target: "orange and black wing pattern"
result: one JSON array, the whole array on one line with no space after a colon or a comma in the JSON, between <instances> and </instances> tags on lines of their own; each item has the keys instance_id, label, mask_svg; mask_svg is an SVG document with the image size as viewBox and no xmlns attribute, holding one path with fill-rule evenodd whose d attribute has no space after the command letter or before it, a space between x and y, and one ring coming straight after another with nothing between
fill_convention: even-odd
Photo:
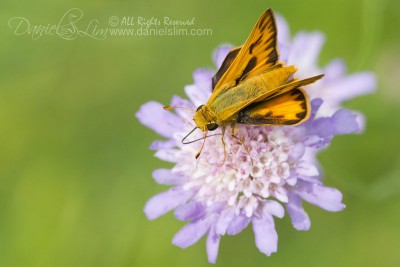
<instances>
[{"instance_id":1,"label":"orange and black wing pattern","mask_svg":"<svg viewBox=\"0 0 400 267\"><path fill-rule=\"evenodd\" d=\"M310 106L308 98L303 90L299 88L296 88L292 90L260 102L256 102L250 105L239 112L237 116L237 122L250 125L262 125L266 126L273 125L296 125L308 119L310 111Z\"/></svg>"},{"instance_id":2,"label":"orange and black wing pattern","mask_svg":"<svg viewBox=\"0 0 400 267\"><path fill-rule=\"evenodd\" d=\"M213 94L218 92L218 90L222 88L226 90L235 86L239 83L247 78L264 72L276 64L279 58L279 53L277 47L277 31L275 18L271 9L269 9L263 13L257 22L250 35L243 46L232 49L228 54L220 68L213 78Z\"/></svg>"}]
</instances>

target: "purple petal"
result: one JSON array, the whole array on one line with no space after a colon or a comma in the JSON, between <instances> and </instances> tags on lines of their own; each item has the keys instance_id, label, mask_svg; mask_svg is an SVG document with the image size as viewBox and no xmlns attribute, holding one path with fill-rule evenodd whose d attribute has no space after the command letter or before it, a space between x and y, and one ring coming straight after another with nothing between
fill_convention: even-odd
<instances>
[{"instance_id":1,"label":"purple petal","mask_svg":"<svg viewBox=\"0 0 400 267\"><path fill-rule=\"evenodd\" d=\"M218 218L215 228L215 232L220 235L224 235L226 232L230 223L233 219L235 217L234 212L234 211L230 209L225 209L227 210L223 210Z\"/></svg>"},{"instance_id":2,"label":"purple petal","mask_svg":"<svg viewBox=\"0 0 400 267\"><path fill-rule=\"evenodd\" d=\"M287 190L285 188L281 187L277 187L271 194L271 196L275 197L278 200L285 203L288 201L287 194Z\"/></svg>"},{"instance_id":3,"label":"purple petal","mask_svg":"<svg viewBox=\"0 0 400 267\"><path fill-rule=\"evenodd\" d=\"M309 162L305 161L301 161L297 164L296 173L297 175L301 177L310 177L319 176L320 174L317 167L313 164Z\"/></svg>"},{"instance_id":4,"label":"purple petal","mask_svg":"<svg viewBox=\"0 0 400 267\"><path fill-rule=\"evenodd\" d=\"M190 246L197 242L201 237L205 235L210 228L211 224L215 221L215 216L208 216L206 217L192 222L184 226L174 237L172 241L173 244L182 248L185 248Z\"/></svg>"},{"instance_id":5,"label":"purple petal","mask_svg":"<svg viewBox=\"0 0 400 267\"><path fill-rule=\"evenodd\" d=\"M178 106L193 109L196 107L189 101L180 97L181 96L174 95L171 100L171 106Z\"/></svg>"},{"instance_id":6,"label":"purple petal","mask_svg":"<svg viewBox=\"0 0 400 267\"><path fill-rule=\"evenodd\" d=\"M263 212L264 214L267 213L271 215L275 216L279 218L283 218L284 216L284 209L281 204L280 205L277 201L269 200L265 200L263 203Z\"/></svg>"},{"instance_id":7,"label":"purple petal","mask_svg":"<svg viewBox=\"0 0 400 267\"><path fill-rule=\"evenodd\" d=\"M242 215L235 216L229 224L229 225L226 232L227 232L228 235L235 235L239 233L247 227L251 221L251 218L245 217L247 216L240 214Z\"/></svg>"},{"instance_id":8,"label":"purple petal","mask_svg":"<svg viewBox=\"0 0 400 267\"><path fill-rule=\"evenodd\" d=\"M229 44L225 44L220 46L214 51L213 55L213 59L215 64L217 68L218 69L222 64L226 56L233 47L233 46Z\"/></svg>"},{"instance_id":9,"label":"purple petal","mask_svg":"<svg viewBox=\"0 0 400 267\"><path fill-rule=\"evenodd\" d=\"M211 91L208 93L202 90L200 90L197 86L193 85L186 85L184 89L191 102L197 107L207 102L208 99L211 93Z\"/></svg>"},{"instance_id":10,"label":"purple petal","mask_svg":"<svg viewBox=\"0 0 400 267\"><path fill-rule=\"evenodd\" d=\"M318 184L305 183L296 189L296 192L301 198L310 203L320 207L323 209L334 212L344 210L345 206L342 202L342 196L341 192L334 188L328 187Z\"/></svg>"},{"instance_id":11,"label":"purple petal","mask_svg":"<svg viewBox=\"0 0 400 267\"><path fill-rule=\"evenodd\" d=\"M321 179L320 181L321 177L322 176L297 176L297 181L301 180L307 182L311 183L322 184Z\"/></svg>"},{"instance_id":12,"label":"purple petal","mask_svg":"<svg viewBox=\"0 0 400 267\"><path fill-rule=\"evenodd\" d=\"M332 141L333 136L329 136L325 137L322 138L315 135L311 135L304 139L304 144L315 149L321 150L322 149Z\"/></svg>"},{"instance_id":13,"label":"purple petal","mask_svg":"<svg viewBox=\"0 0 400 267\"><path fill-rule=\"evenodd\" d=\"M360 134L364 132L366 125L366 120L365 116L362 113L355 111L352 112L355 114L356 118L357 126L358 124L359 130L355 133L359 133Z\"/></svg>"},{"instance_id":14,"label":"purple petal","mask_svg":"<svg viewBox=\"0 0 400 267\"><path fill-rule=\"evenodd\" d=\"M331 118L319 118L311 122L311 124L308 128L308 137L313 136L322 137L331 136L335 134L335 126Z\"/></svg>"},{"instance_id":15,"label":"purple petal","mask_svg":"<svg viewBox=\"0 0 400 267\"><path fill-rule=\"evenodd\" d=\"M359 129L356 119L356 116L349 110L342 109L338 110L330 119L329 117L316 119L307 125L307 132L309 136L314 136L312 135L318 136L323 138L341 134L347 134L357 132Z\"/></svg>"},{"instance_id":16,"label":"purple petal","mask_svg":"<svg viewBox=\"0 0 400 267\"><path fill-rule=\"evenodd\" d=\"M158 184L167 185L174 185L179 184L183 182L183 178L180 175L172 173L173 172L169 169L158 169L152 172L153 177Z\"/></svg>"},{"instance_id":17,"label":"purple petal","mask_svg":"<svg viewBox=\"0 0 400 267\"><path fill-rule=\"evenodd\" d=\"M319 173L322 173L320 166L319 168L319 163L317 159L316 160L316 156L318 152L318 150L311 148L307 148L309 149L306 149L305 153L302 158L302 160L306 161L315 166L317 166Z\"/></svg>"},{"instance_id":18,"label":"purple petal","mask_svg":"<svg viewBox=\"0 0 400 267\"><path fill-rule=\"evenodd\" d=\"M291 41L290 34L290 30L288 26L287 22L284 18L284 17L279 14L275 14L278 31L278 47L280 55L280 61L287 62L290 52Z\"/></svg>"},{"instance_id":19,"label":"purple petal","mask_svg":"<svg viewBox=\"0 0 400 267\"><path fill-rule=\"evenodd\" d=\"M316 98L311 101L311 113L309 119L298 127L304 127L306 128L310 126L313 122L316 115L320 108L323 103L323 100L320 98Z\"/></svg>"},{"instance_id":20,"label":"purple petal","mask_svg":"<svg viewBox=\"0 0 400 267\"><path fill-rule=\"evenodd\" d=\"M330 96L336 103L340 104L340 103L349 99L354 98L358 96L371 93L375 90L376 86L376 78L374 74L370 72L363 72L361 73L356 73L349 76L344 77L341 79L336 79L336 81L332 82L329 87L325 88L324 87L324 91L331 91Z\"/></svg>"},{"instance_id":21,"label":"purple petal","mask_svg":"<svg viewBox=\"0 0 400 267\"><path fill-rule=\"evenodd\" d=\"M340 109L342 110L338 110L333 116L332 119L335 126L335 133L333 134L347 134L354 133L360 130L357 122L357 118L355 114L352 111L344 109Z\"/></svg>"},{"instance_id":22,"label":"purple petal","mask_svg":"<svg viewBox=\"0 0 400 267\"><path fill-rule=\"evenodd\" d=\"M168 149L173 147L176 146L176 140L172 139L168 139L170 140L157 140L153 142L150 146L151 151L152 150L155 150Z\"/></svg>"},{"instance_id":23,"label":"purple petal","mask_svg":"<svg viewBox=\"0 0 400 267\"><path fill-rule=\"evenodd\" d=\"M305 151L305 147L303 143L298 143L294 145L290 151L289 155L288 156L288 160L291 162L295 162L297 161L304 155Z\"/></svg>"},{"instance_id":24,"label":"purple petal","mask_svg":"<svg viewBox=\"0 0 400 267\"><path fill-rule=\"evenodd\" d=\"M334 59L336 60L332 60L324 69L325 76L324 77L325 82L330 83L328 82L332 82L334 83L344 75L345 75L346 70L346 66L343 60L339 59Z\"/></svg>"},{"instance_id":25,"label":"purple petal","mask_svg":"<svg viewBox=\"0 0 400 267\"><path fill-rule=\"evenodd\" d=\"M142 105L136 115L140 122L146 126L150 128L159 134L165 137L171 138L174 132L175 132L183 127L182 121L178 117L172 113L163 109L163 106L157 102L152 101L146 103Z\"/></svg>"},{"instance_id":26,"label":"purple petal","mask_svg":"<svg viewBox=\"0 0 400 267\"><path fill-rule=\"evenodd\" d=\"M171 106L184 107L190 109L191 109L194 111L196 107L189 101L178 96L173 96L171 100ZM188 121L192 121L193 115L194 113L186 109L180 109L178 108L174 110L180 117Z\"/></svg>"},{"instance_id":27,"label":"purple petal","mask_svg":"<svg viewBox=\"0 0 400 267\"><path fill-rule=\"evenodd\" d=\"M278 33L278 41L281 43L286 44L290 44L291 40L290 34L290 30L287 22L284 17L279 14L275 14L276 21L277 25Z\"/></svg>"},{"instance_id":28,"label":"purple petal","mask_svg":"<svg viewBox=\"0 0 400 267\"><path fill-rule=\"evenodd\" d=\"M153 220L175 208L185 202L193 196L193 192L189 191L186 191L179 187L176 187L169 190L154 196L148 200L145 206L144 211L148 219Z\"/></svg>"},{"instance_id":29,"label":"purple petal","mask_svg":"<svg viewBox=\"0 0 400 267\"><path fill-rule=\"evenodd\" d=\"M208 257L208 261L211 263L215 263L217 258L218 254L220 239L220 235L219 235L214 231L214 227L212 226L208 234L206 244L206 249Z\"/></svg>"},{"instance_id":30,"label":"purple petal","mask_svg":"<svg viewBox=\"0 0 400 267\"><path fill-rule=\"evenodd\" d=\"M302 231L306 231L310 229L311 223L311 222L308 215L304 210L302 207L301 202L301 198L297 195L293 193L288 194L289 198L289 202L286 204L286 208L290 217L291 217L292 224L295 229Z\"/></svg>"},{"instance_id":31,"label":"purple petal","mask_svg":"<svg viewBox=\"0 0 400 267\"><path fill-rule=\"evenodd\" d=\"M274 221L272 216L266 212L264 212L262 217L254 217L252 222L256 245L260 252L264 253L269 257L272 253L277 251L277 247L278 237L277 233L275 229Z\"/></svg>"},{"instance_id":32,"label":"purple petal","mask_svg":"<svg viewBox=\"0 0 400 267\"><path fill-rule=\"evenodd\" d=\"M205 215L206 211L205 207L201 203L195 202L191 202L180 206L175 209L174 214L177 219L185 221L190 220L195 220L200 218Z\"/></svg>"},{"instance_id":33,"label":"purple petal","mask_svg":"<svg viewBox=\"0 0 400 267\"><path fill-rule=\"evenodd\" d=\"M306 90L312 98L318 97L326 99L326 101L319 111L318 114L323 117L330 116L339 109L342 102L355 97L373 92L376 87L376 78L374 74L369 72L358 73L348 76L344 76L345 69L344 64L336 60L329 65L325 70L326 75L319 85L307 87Z\"/></svg>"},{"instance_id":34,"label":"purple petal","mask_svg":"<svg viewBox=\"0 0 400 267\"><path fill-rule=\"evenodd\" d=\"M320 71L316 68L317 60L321 49L325 41L324 35L320 32L299 32L294 38L288 59L288 65L294 64L298 66L299 70L296 74L300 77L303 78L309 77L316 74L319 74Z\"/></svg>"},{"instance_id":35,"label":"purple petal","mask_svg":"<svg viewBox=\"0 0 400 267\"><path fill-rule=\"evenodd\" d=\"M162 160L175 163L179 161L177 157L177 154L179 154L179 150L175 149L160 149L162 150L158 150L155 154L155 158L156 157Z\"/></svg>"},{"instance_id":36,"label":"purple petal","mask_svg":"<svg viewBox=\"0 0 400 267\"><path fill-rule=\"evenodd\" d=\"M323 102L323 100L319 98L316 99L313 99L311 102L312 112L311 116L312 115L314 119L314 117L316 113L322 104Z\"/></svg>"},{"instance_id":37,"label":"purple petal","mask_svg":"<svg viewBox=\"0 0 400 267\"><path fill-rule=\"evenodd\" d=\"M197 87L201 90L207 93L211 93L212 89L212 78L214 74L215 71L214 71L207 69L198 69L193 72L194 85Z\"/></svg>"}]
</instances>

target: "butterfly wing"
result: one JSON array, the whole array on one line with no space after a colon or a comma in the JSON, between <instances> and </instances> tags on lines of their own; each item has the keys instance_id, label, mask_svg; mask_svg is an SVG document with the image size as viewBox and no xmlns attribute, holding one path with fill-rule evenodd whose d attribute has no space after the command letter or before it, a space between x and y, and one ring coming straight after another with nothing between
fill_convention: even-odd
<instances>
[{"instance_id":1,"label":"butterfly wing","mask_svg":"<svg viewBox=\"0 0 400 267\"><path fill-rule=\"evenodd\" d=\"M269 88L269 86L258 83L258 77L254 78L254 83L252 83L253 79L250 79L244 83L226 92L221 94L210 104L210 108L217 114L220 121L230 121L235 118L239 112L255 103L259 103L279 96L298 88L314 82L323 77L323 75L316 76L301 80L292 80L280 86L273 86L273 88ZM278 72L285 72L283 68L278 69L280 70L269 72L259 76L266 76L270 75L278 77Z\"/></svg>"},{"instance_id":2,"label":"butterfly wing","mask_svg":"<svg viewBox=\"0 0 400 267\"><path fill-rule=\"evenodd\" d=\"M231 65L234 60L240 51L242 47L242 46L231 49L230 51L225 58L222 64L212 79L212 89L213 91L215 87L218 82Z\"/></svg>"},{"instance_id":3,"label":"butterfly wing","mask_svg":"<svg viewBox=\"0 0 400 267\"><path fill-rule=\"evenodd\" d=\"M236 120L237 122L252 125L261 125L265 126L282 125L296 125L308 119L310 112L310 105L309 100L305 92L301 88L296 88L292 90L271 98L266 99L260 102L255 102L239 112Z\"/></svg>"},{"instance_id":4,"label":"butterfly wing","mask_svg":"<svg viewBox=\"0 0 400 267\"><path fill-rule=\"evenodd\" d=\"M253 76L266 71L277 63L279 57L279 53L277 47L277 31L275 18L271 9L269 9L263 13L257 22L250 35L243 46L231 50L225 59L221 67L213 78L213 93L218 94L218 90L232 88L242 81L249 77Z\"/></svg>"},{"instance_id":5,"label":"butterfly wing","mask_svg":"<svg viewBox=\"0 0 400 267\"><path fill-rule=\"evenodd\" d=\"M258 97L258 101L260 99L265 99L275 97L290 91L294 89L299 87L308 85L320 79L324 76L324 74L320 74L322 75L319 75L300 80L296 78L291 80L287 83L273 90L272 91Z\"/></svg>"},{"instance_id":6,"label":"butterfly wing","mask_svg":"<svg viewBox=\"0 0 400 267\"><path fill-rule=\"evenodd\" d=\"M290 78L296 70L295 66L286 67L284 63L279 62L279 53L277 47L277 32L275 18L271 9L262 14L245 43L242 47L237 47L229 52L221 67L213 78L213 93L206 104L215 116L216 120L220 124L235 122L257 125L296 125L307 119L310 113L309 100L307 96L300 87L311 83L321 78L323 75L317 76L302 80L292 79Z\"/></svg>"}]
</instances>

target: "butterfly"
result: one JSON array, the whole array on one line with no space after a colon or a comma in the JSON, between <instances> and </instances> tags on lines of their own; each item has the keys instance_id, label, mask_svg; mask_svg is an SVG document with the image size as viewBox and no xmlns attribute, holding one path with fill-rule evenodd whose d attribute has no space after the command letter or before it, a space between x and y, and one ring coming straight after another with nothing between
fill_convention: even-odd
<instances>
[{"instance_id":1,"label":"butterfly","mask_svg":"<svg viewBox=\"0 0 400 267\"><path fill-rule=\"evenodd\" d=\"M234 136L234 125L238 123L257 126L272 126L297 125L307 120L310 114L310 101L306 93L300 87L310 84L324 76L320 75L301 80L292 77L298 69L294 65L286 66L284 62L279 62L279 56L277 36L277 25L272 9L268 9L261 15L247 40L242 46L234 48L228 53L221 66L212 79L212 94L206 103L198 107L193 117L196 128L191 131L184 139L197 128L204 132L204 140L207 136L207 132L222 128L222 141L225 147L223 136L228 125L232 125L232 136ZM203 141L203 146L196 156L197 159L205 145Z\"/></svg>"}]
</instances>

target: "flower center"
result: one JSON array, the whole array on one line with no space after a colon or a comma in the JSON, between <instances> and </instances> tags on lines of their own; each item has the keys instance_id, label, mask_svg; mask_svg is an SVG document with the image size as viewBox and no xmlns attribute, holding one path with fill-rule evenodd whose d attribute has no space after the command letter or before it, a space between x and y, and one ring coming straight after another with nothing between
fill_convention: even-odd
<instances>
[{"instance_id":1,"label":"flower center","mask_svg":"<svg viewBox=\"0 0 400 267\"><path fill-rule=\"evenodd\" d=\"M194 156L196 150L192 147L182 146L180 161L173 170L189 178L183 188L196 190L195 200L207 205L221 202L234 208L237 213L241 212L250 218L257 209L259 202L267 198L274 198L282 202L288 202L286 190L288 186L292 186L297 182L290 177L294 167L288 161L289 153L294 144L291 137L294 127L259 127L238 125L236 135L239 140L226 133L224 138L226 145L226 157L224 161L224 148L220 138L209 138L199 159L195 161Z\"/></svg>"}]
</instances>

